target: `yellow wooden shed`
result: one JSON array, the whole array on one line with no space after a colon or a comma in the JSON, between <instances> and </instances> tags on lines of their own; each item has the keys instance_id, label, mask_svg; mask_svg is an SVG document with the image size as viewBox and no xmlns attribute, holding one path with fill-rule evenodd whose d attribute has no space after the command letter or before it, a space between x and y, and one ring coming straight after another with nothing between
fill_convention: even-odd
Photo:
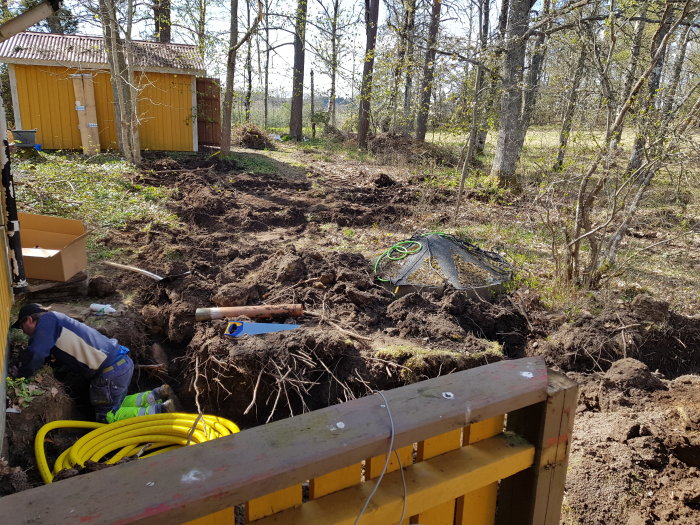
<instances>
[{"instance_id":1,"label":"yellow wooden shed","mask_svg":"<svg viewBox=\"0 0 700 525\"><path fill-rule=\"evenodd\" d=\"M16 35L0 44L0 61L8 64L14 119L14 129L37 129L36 142L46 149L80 149L83 145L80 126L99 137L100 150L117 149L117 141L113 97L109 70L102 37L25 32ZM198 151L196 78L205 75L203 63L194 46L140 41L134 41L133 45L137 85L139 89L138 109L142 150Z\"/></svg>"}]
</instances>

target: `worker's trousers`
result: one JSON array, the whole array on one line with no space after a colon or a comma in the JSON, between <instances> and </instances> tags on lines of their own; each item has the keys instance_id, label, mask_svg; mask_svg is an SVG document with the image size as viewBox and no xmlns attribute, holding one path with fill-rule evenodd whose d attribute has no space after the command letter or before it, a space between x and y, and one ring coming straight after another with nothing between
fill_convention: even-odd
<instances>
[{"instance_id":1,"label":"worker's trousers","mask_svg":"<svg viewBox=\"0 0 700 525\"><path fill-rule=\"evenodd\" d=\"M127 394L128 388L133 374L134 366L133 362L128 355L123 355L119 357L118 366L110 367L111 370L99 373L91 380L90 387L90 401L96 413L96 418L98 422L107 422L107 413L111 411L116 411L121 405Z\"/></svg>"}]
</instances>

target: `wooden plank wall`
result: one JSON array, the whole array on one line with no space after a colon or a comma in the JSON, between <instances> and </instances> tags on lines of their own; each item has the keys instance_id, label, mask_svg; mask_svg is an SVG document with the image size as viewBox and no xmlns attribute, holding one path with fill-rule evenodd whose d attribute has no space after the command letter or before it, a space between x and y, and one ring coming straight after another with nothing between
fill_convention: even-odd
<instances>
[{"instance_id":1,"label":"wooden plank wall","mask_svg":"<svg viewBox=\"0 0 700 525\"><path fill-rule=\"evenodd\" d=\"M11 321L11 309L14 301L9 259L9 245L7 235L7 216L5 206L5 199L0 197L0 334L5 334L0 343L0 406L6 407L6 384L5 379L7 371L7 363L9 347L9 333ZM3 449L5 428L5 409L0 415L0 458L5 453ZM0 185L3 197L5 193L5 187ZM5 146L0 143L0 148Z\"/></svg>"},{"instance_id":2,"label":"wooden plank wall","mask_svg":"<svg viewBox=\"0 0 700 525\"><path fill-rule=\"evenodd\" d=\"M140 133L142 149L170 151L194 151L192 127L194 124L192 96L192 75L179 75L149 72L137 75L137 85L141 90L139 97L139 116L141 120Z\"/></svg>"},{"instance_id":3,"label":"wooden plank wall","mask_svg":"<svg viewBox=\"0 0 700 525\"><path fill-rule=\"evenodd\" d=\"M221 126L220 84L218 79L210 78L196 78L197 104L197 119L199 142L200 145L214 146L220 146Z\"/></svg>"},{"instance_id":4,"label":"wooden plank wall","mask_svg":"<svg viewBox=\"0 0 700 525\"><path fill-rule=\"evenodd\" d=\"M82 149L82 144L78 116L76 111L72 74L93 74L96 115L101 149L116 149L117 142L112 89L108 71L92 70L88 71L62 67L15 65L17 92L23 129L37 129L37 142L45 149ZM139 98L139 114L142 121L140 131L142 149L173 151L194 151L192 128L193 122L191 75L181 75L157 73L137 73L137 85L142 88Z\"/></svg>"}]
</instances>

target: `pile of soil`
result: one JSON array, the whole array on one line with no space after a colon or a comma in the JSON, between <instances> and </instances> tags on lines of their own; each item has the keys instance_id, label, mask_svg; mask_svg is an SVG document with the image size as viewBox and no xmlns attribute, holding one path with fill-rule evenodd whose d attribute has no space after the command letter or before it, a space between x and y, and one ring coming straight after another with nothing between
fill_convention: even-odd
<instances>
[{"instance_id":1,"label":"pile of soil","mask_svg":"<svg viewBox=\"0 0 700 525\"><path fill-rule=\"evenodd\" d=\"M696 375L684 375L671 380L662 379L641 362L631 358L618 360L603 376L595 377L579 375L574 377L582 383L581 398L567 476L566 498L563 508L565 522L618 525L642 525L658 523L697 524L700 515L700 378Z\"/></svg>"},{"instance_id":2,"label":"pile of soil","mask_svg":"<svg viewBox=\"0 0 700 525\"><path fill-rule=\"evenodd\" d=\"M507 358L541 354L549 365L570 373L582 386L564 510L569 523L648 523L677 520L681 523L700 522L698 491L698 376L700 364L700 318L680 315L655 298L639 294L631 304L608 302L567 322L561 312L547 310L533 291L524 289L484 301L444 285L428 293L410 293L398 299L373 279L372 254L363 254L346 244L358 230L395 232L405 238L415 233L415 217L438 224L451 193L425 186L420 178L409 179L366 166L348 168L348 174L329 173L319 163L302 175L294 171L265 175L237 171L233 160L192 156L173 166L172 160L150 153L140 183L175 188L168 208L182 221L179 226L132 224L127 230L110 232L101 242L121 255L118 261L176 278L157 283L143 275L98 264L91 269L90 294L118 307L118 315L99 320L99 329L130 347L140 368L131 387L135 392L167 381L175 388L187 411L199 410L228 417L245 428L365 395L373 390L390 388ZM305 314L298 318L275 318L275 322L301 324L296 330L256 336L229 337L223 320L195 322L194 312L199 307L302 303ZM32 440L41 420L64 418L63 413L27 415L27 425L8 417L13 454L0 479L10 480L17 473L9 466L22 465L30 483L38 483L28 448L21 448L22 434ZM465 205L476 213L481 199L467 195ZM342 246L329 227L349 231ZM375 243L380 251L386 240L381 238Z\"/></svg>"},{"instance_id":3,"label":"pile of soil","mask_svg":"<svg viewBox=\"0 0 700 525\"><path fill-rule=\"evenodd\" d=\"M632 357L642 361L654 370L658 370L666 376L673 377L689 373L700 374L700 318L683 316L671 311L667 302L655 299L644 293L635 297L629 307L607 306L596 316L586 312L573 322L564 324L541 345L530 353L543 355L549 363L567 371L605 372L616 360Z\"/></svg>"},{"instance_id":4,"label":"pile of soil","mask_svg":"<svg viewBox=\"0 0 700 525\"><path fill-rule=\"evenodd\" d=\"M259 150L274 149L274 145L269 135L266 131L251 123L246 123L239 127L236 127L233 131L233 144L246 148Z\"/></svg>"},{"instance_id":5,"label":"pile of soil","mask_svg":"<svg viewBox=\"0 0 700 525\"><path fill-rule=\"evenodd\" d=\"M368 150L380 158L390 158L396 162L397 157L401 157L405 163L417 163L421 164L427 161L433 161L438 164L452 167L456 166L458 159L455 152L446 147L439 146L429 142L419 141L408 135L390 132L386 133L381 133L373 137L368 144Z\"/></svg>"}]
</instances>

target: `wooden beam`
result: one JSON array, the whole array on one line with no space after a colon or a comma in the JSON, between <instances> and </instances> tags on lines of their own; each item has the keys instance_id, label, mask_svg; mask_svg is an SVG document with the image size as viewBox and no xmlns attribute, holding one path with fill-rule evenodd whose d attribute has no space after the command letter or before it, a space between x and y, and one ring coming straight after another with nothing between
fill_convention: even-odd
<instances>
[{"instance_id":1,"label":"wooden beam","mask_svg":"<svg viewBox=\"0 0 700 525\"><path fill-rule=\"evenodd\" d=\"M576 384L563 374L549 370L548 377L547 401L508 414L507 429L518 433L536 445L537 453L532 467L501 483L498 501L498 513L496 523L500 525L508 525L516 522L525 525L558 525L564 489L564 482L571 442L578 389Z\"/></svg>"},{"instance_id":2,"label":"wooden beam","mask_svg":"<svg viewBox=\"0 0 700 525\"><path fill-rule=\"evenodd\" d=\"M299 484L267 494L249 501L246 504L246 524L251 522L289 508L292 508L302 503L302 486Z\"/></svg>"},{"instance_id":3,"label":"wooden beam","mask_svg":"<svg viewBox=\"0 0 700 525\"><path fill-rule=\"evenodd\" d=\"M495 518L498 489L498 482L491 484L471 492L458 499L457 498L454 525L493 525ZM464 430L463 437L464 446L479 442L501 433L504 428L504 416L500 415L471 425Z\"/></svg>"},{"instance_id":4,"label":"wooden beam","mask_svg":"<svg viewBox=\"0 0 700 525\"><path fill-rule=\"evenodd\" d=\"M88 74L72 74L75 102L75 109L77 114L83 152L86 156L100 153L100 147L95 103L94 86L92 75Z\"/></svg>"},{"instance_id":5,"label":"wooden beam","mask_svg":"<svg viewBox=\"0 0 700 525\"><path fill-rule=\"evenodd\" d=\"M404 470L406 485L406 515L421 515L441 502L454 503L455 498L466 492L472 492L531 466L534 456L534 447L518 436L511 434L501 434L471 446L461 448L413 465ZM306 502L300 507L273 515L258 521L254 525L353 525L366 498L373 488L375 483L369 482L340 491L320 499ZM397 522L401 514L404 501L403 483L400 472L393 472L385 476L359 522L363 525L385 525Z\"/></svg>"},{"instance_id":6,"label":"wooden beam","mask_svg":"<svg viewBox=\"0 0 700 525\"><path fill-rule=\"evenodd\" d=\"M232 436L150 457L0 498L0 513L4 525L24 524L30 521L34 524L111 524L134 523L147 524L182 523L287 487L386 452L390 426L384 401L379 395L373 395L244 431ZM527 358L519 360L503 361L384 392L394 417L395 447L400 448L424 439L545 400L547 395L547 369L542 358Z\"/></svg>"}]
</instances>

